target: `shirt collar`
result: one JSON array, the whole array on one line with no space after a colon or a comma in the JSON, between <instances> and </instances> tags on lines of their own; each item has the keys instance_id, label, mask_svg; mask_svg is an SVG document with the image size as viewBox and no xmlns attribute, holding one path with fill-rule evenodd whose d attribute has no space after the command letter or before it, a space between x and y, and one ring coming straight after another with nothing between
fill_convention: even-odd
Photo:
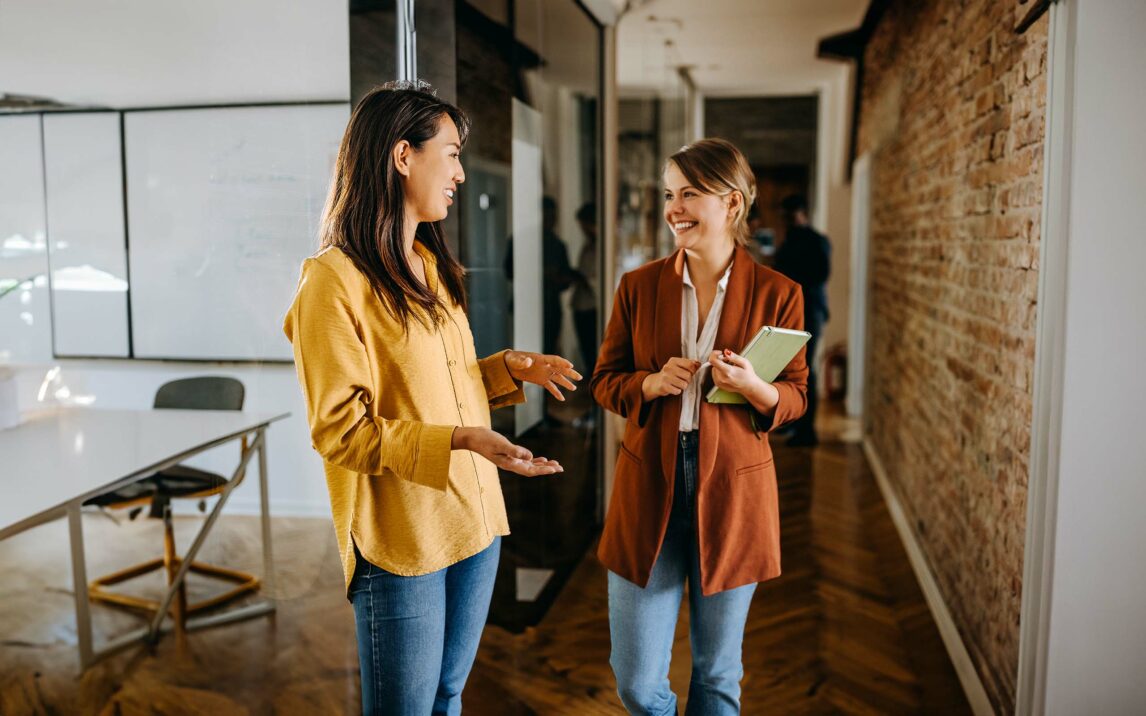
<instances>
[{"instance_id":1,"label":"shirt collar","mask_svg":"<svg viewBox=\"0 0 1146 716\"><path fill-rule=\"evenodd\" d=\"M726 290L730 275L733 261L729 265L718 281L718 291L724 291ZM692 283L688 268L687 261L685 261L683 265L683 284L695 289L694 283Z\"/></svg>"},{"instance_id":2,"label":"shirt collar","mask_svg":"<svg viewBox=\"0 0 1146 716\"><path fill-rule=\"evenodd\" d=\"M427 286L431 292L437 293L438 279L436 267L437 263L436 258L430 249L416 239L413 244L413 250L422 258L424 263Z\"/></svg>"},{"instance_id":3,"label":"shirt collar","mask_svg":"<svg viewBox=\"0 0 1146 716\"><path fill-rule=\"evenodd\" d=\"M413 244L413 250L421 256L425 262L435 264L436 266L436 258L430 249L423 245L421 241L415 240Z\"/></svg>"}]
</instances>

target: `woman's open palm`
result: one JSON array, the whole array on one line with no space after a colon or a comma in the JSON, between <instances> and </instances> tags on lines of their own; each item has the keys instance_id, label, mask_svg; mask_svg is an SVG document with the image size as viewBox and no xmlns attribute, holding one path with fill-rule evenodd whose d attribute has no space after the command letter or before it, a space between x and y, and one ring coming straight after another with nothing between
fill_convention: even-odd
<instances>
[{"instance_id":1,"label":"woman's open palm","mask_svg":"<svg viewBox=\"0 0 1146 716\"><path fill-rule=\"evenodd\" d=\"M455 432L455 438L460 438L458 447L476 452L487 458L499 468L525 476L537 476L564 472L558 461L533 456L529 450L513 443L502 435L488 428L458 428Z\"/></svg>"}]
</instances>

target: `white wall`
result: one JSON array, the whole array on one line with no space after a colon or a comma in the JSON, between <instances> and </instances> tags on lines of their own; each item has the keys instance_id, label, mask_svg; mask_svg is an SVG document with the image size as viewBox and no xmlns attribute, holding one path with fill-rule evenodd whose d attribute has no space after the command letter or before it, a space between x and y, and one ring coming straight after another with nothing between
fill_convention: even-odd
<instances>
[{"instance_id":1,"label":"white wall","mask_svg":"<svg viewBox=\"0 0 1146 716\"><path fill-rule=\"evenodd\" d=\"M825 326L818 353L821 361L830 347L849 341L849 329L851 230L851 184L847 172L851 117L850 102L851 65L838 64L832 80L820 87L817 146L816 186L812 222L814 227L828 236L832 245L832 265L827 290L831 318ZM821 371L819 383L821 392L827 388L827 374Z\"/></svg>"},{"instance_id":2,"label":"white wall","mask_svg":"<svg viewBox=\"0 0 1146 716\"><path fill-rule=\"evenodd\" d=\"M67 103L105 105L113 107L349 99L348 8L346 0L197 0L191 3L168 0L4 0L0 5L0 92L49 97Z\"/></svg>"},{"instance_id":3,"label":"white wall","mask_svg":"<svg viewBox=\"0 0 1146 716\"><path fill-rule=\"evenodd\" d=\"M349 99L348 5L344 0L296 0L287 4L265 0L204 0L193 3L152 0L3 0L0 4L0 92L47 96L61 101L122 107ZM270 493L274 514L330 514L321 462L311 448L300 391L291 365L258 365L100 360L61 360L16 364L19 408L26 411L44 402L87 400L96 408L149 408L157 387L168 380L199 374L229 374L245 382L248 410L292 411L292 418L274 425L268 433ZM229 473L237 453L235 446L226 446L193 463ZM257 508L257 482L251 479L234 494L228 509L249 512ZM45 376L59 367L57 378L39 395ZM267 315L265 321L278 326L282 315ZM0 335L0 356L4 353L5 337Z\"/></svg>"},{"instance_id":4,"label":"white wall","mask_svg":"<svg viewBox=\"0 0 1146 716\"><path fill-rule=\"evenodd\" d=\"M1058 456L1058 491L1054 536L1045 699L1046 714L1141 714L1146 700L1146 522L1142 515L1146 502L1146 370L1142 367L1146 348L1146 283L1142 277L1146 253L1141 204L1146 190L1146 144L1142 140L1142 119L1146 114L1146 93L1141 92L1141 78L1146 75L1146 47L1139 38L1146 25L1146 5L1137 0L1065 0L1063 6L1074 33L1073 54L1068 50L1066 71L1073 69L1073 98L1066 99L1066 117L1051 115L1050 122L1067 121L1069 204L1060 440L1048 448Z\"/></svg>"}]
</instances>

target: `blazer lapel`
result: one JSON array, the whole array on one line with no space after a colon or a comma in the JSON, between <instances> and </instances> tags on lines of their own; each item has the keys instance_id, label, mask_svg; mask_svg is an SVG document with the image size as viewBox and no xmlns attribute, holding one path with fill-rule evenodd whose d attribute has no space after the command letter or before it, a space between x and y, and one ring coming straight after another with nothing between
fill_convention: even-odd
<instances>
[{"instance_id":1,"label":"blazer lapel","mask_svg":"<svg viewBox=\"0 0 1146 716\"><path fill-rule=\"evenodd\" d=\"M679 250L671 259L663 264L659 274L655 302L655 326L654 353L655 369L659 370L673 357L679 357L681 353L681 326L684 256L684 250Z\"/></svg>"},{"instance_id":2,"label":"blazer lapel","mask_svg":"<svg viewBox=\"0 0 1146 716\"><path fill-rule=\"evenodd\" d=\"M754 261L743 248L737 247L734 252L733 264L726 290L725 298L718 328L714 343L714 350L720 351L726 348L739 353L751 335L747 320L754 296Z\"/></svg>"},{"instance_id":3,"label":"blazer lapel","mask_svg":"<svg viewBox=\"0 0 1146 716\"><path fill-rule=\"evenodd\" d=\"M737 247L734 252L733 264L726 289L725 297L713 350L719 351L727 348L739 354L756 326L749 326L747 321L753 305L755 288L755 262L744 249ZM712 475L719 444L719 412L722 408L708 402L701 394L700 431L698 451L698 467L700 476ZM723 409L736 409L735 405Z\"/></svg>"},{"instance_id":4,"label":"blazer lapel","mask_svg":"<svg viewBox=\"0 0 1146 716\"><path fill-rule=\"evenodd\" d=\"M655 299L655 320L652 327L654 334L654 370L660 370L671 358L681 356L681 330L684 254L684 250L678 250L672 258L664 263L660 272ZM662 476L671 486L675 477L677 438L679 428L681 405L680 397L659 398L663 403L660 425L662 446L672 445L672 450L661 450Z\"/></svg>"}]
</instances>

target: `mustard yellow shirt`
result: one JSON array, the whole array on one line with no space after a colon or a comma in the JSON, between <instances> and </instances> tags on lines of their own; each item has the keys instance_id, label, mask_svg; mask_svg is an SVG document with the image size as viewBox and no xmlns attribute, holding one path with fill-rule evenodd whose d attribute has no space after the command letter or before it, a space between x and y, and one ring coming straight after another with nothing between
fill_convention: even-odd
<instances>
[{"instance_id":1,"label":"mustard yellow shirt","mask_svg":"<svg viewBox=\"0 0 1146 716\"><path fill-rule=\"evenodd\" d=\"M330 248L303 262L298 289L283 326L293 346L295 364L304 395L313 446L323 459L334 523L348 589L355 569L354 545L367 560L392 573L408 576L434 572L475 554L509 531L497 469L488 459L469 451L450 449L455 426L490 426L490 409L524 401L523 389L507 372L503 352L479 360L466 315L439 285L434 255L417 241L414 247L424 261L427 284L450 307L444 324L433 329L411 319L408 334L375 294L366 278L340 249Z\"/></svg>"}]
</instances>

